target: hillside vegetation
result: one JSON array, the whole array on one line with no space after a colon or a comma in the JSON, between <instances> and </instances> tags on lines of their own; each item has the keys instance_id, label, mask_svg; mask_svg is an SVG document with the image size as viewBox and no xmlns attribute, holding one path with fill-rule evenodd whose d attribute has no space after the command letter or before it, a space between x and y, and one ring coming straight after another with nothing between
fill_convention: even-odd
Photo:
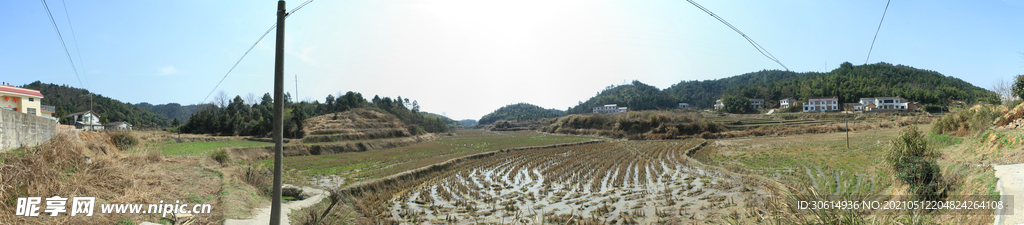
<instances>
[{"instance_id":1,"label":"hillside vegetation","mask_svg":"<svg viewBox=\"0 0 1024 225\"><path fill-rule=\"evenodd\" d=\"M868 65L854 66L848 62L828 73L804 73L789 79L771 80L764 82L755 82L731 87L723 95L735 95L751 98L761 98L773 100L789 97L793 97L803 101L810 97L823 96L837 96L841 102L855 102L864 97L900 96L910 101L920 102L924 104L934 104L945 105L947 100L959 100L971 103L981 100L989 101L997 96L994 92L975 86L958 78L943 75L934 71L918 69L909 66L880 63ZM769 101L765 103L777 105L778 101Z\"/></svg>"},{"instance_id":2,"label":"hillside vegetation","mask_svg":"<svg viewBox=\"0 0 1024 225\"><path fill-rule=\"evenodd\" d=\"M972 103L978 100L994 101L995 93L973 85L958 78L943 75L935 71L914 68L909 66L883 63L855 66L848 62L827 73L813 72L798 73L789 71L765 70L720 79L699 81L695 80L680 82L663 90L637 81L626 85L610 86L590 99L568 110L570 114L591 113L593 108L607 104L616 104L627 107L631 110L647 110L675 108L679 102L689 103L692 107L708 109L713 107L716 100L731 96L766 99L769 107L778 107L778 99L792 97L805 102L809 97L830 96L838 96L841 102L856 102L862 97L900 96L909 100L926 104L944 105L946 100L959 100Z\"/></svg>"},{"instance_id":3,"label":"hillside vegetation","mask_svg":"<svg viewBox=\"0 0 1024 225\"><path fill-rule=\"evenodd\" d=\"M559 118L554 121L548 126L541 130L545 132L584 135L597 135L618 138L626 137L632 139L672 139L683 136L700 134L706 132L714 133L728 130L724 125L703 118L698 114L683 114L664 111L645 111L643 112L634 112L610 114L572 115Z\"/></svg>"},{"instance_id":4,"label":"hillside vegetation","mask_svg":"<svg viewBox=\"0 0 1024 225\"><path fill-rule=\"evenodd\" d=\"M92 93L87 90L71 87L66 85L46 84L37 81L23 86L23 88L39 90L44 96L41 100L41 104L55 106L56 110L53 116L61 119L61 124L68 124L63 117L67 114L90 110L90 108L99 115L102 123L121 121L127 122L138 128L149 128L166 127L171 125L171 120L164 116L144 108L97 94ZM92 95L92 104L90 107L90 95Z\"/></svg>"},{"instance_id":5,"label":"hillside vegetation","mask_svg":"<svg viewBox=\"0 0 1024 225\"><path fill-rule=\"evenodd\" d=\"M306 133L304 120L320 115L331 114L356 109L370 110L385 114L389 114L408 126L409 132L414 133L430 132L435 133L448 131L449 127L441 117L433 116L419 111L418 103L399 97L393 100L389 97L374 96L372 102L367 102L360 93L348 92L344 95L337 98L329 94L323 104L318 101L311 102L291 102L290 95L286 94L284 103L284 137L289 138L302 138ZM257 104L247 105L240 96L236 96L225 105L221 106L209 104L203 106L184 124L180 127L179 131L185 133L197 133L227 135L260 136L268 136L272 133L273 99L267 92ZM453 125L454 120L450 120Z\"/></svg>"},{"instance_id":6,"label":"hillside vegetation","mask_svg":"<svg viewBox=\"0 0 1024 225\"><path fill-rule=\"evenodd\" d=\"M565 114L553 109L545 109L539 106L527 103L518 103L505 106L498 109L493 112L483 116L478 122L480 124L489 124L501 120L527 120L558 117Z\"/></svg>"},{"instance_id":7,"label":"hillside vegetation","mask_svg":"<svg viewBox=\"0 0 1024 225\"><path fill-rule=\"evenodd\" d=\"M171 119L177 119L180 123L188 120L194 112L198 110L199 106L195 104L189 105L181 105L177 103L173 103L154 105L147 102L142 102L135 105L143 108L147 109Z\"/></svg>"},{"instance_id":8,"label":"hillside vegetation","mask_svg":"<svg viewBox=\"0 0 1024 225\"><path fill-rule=\"evenodd\" d=\"M594 107L602 106L608 104L616 104L620 107L625 106L629 107L629 110L651 110L672 108L677 107L677 98L669 95L668 92L661 91L656 87L634 80L631 84L607 87L595 96L580 104L574 107L570 107L566 112L570 114L580 114L593 112Z\"/></svg>"},{"instance_id":9,"label":"hillside vegetation","mask_svg":"<svg viewBox=\"0 0 1024 225\"><path fill-rule=\"evenodd\" d=\"M411 129L405 124L392 115L370 110L360 109L353 109L348 111L317 116L304 120L305 136L302 142L320 142L350 140L403 137L417 135L424 132L422 129Z\"/></svg>"}]
</instances>

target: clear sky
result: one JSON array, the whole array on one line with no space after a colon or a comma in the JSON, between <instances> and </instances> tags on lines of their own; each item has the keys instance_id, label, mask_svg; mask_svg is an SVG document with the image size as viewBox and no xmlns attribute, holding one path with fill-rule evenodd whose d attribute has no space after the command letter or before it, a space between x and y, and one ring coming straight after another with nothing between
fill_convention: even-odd
<instances>
[{"instance_id":1,"label":"clear sky","mask_svg":"<svg viewBox=\"0 0 1024 225\"><path fill-rule=\"evenodd\" d=\"M356 90L369 99L374 95L417 99L425 112L444 113L454 119L476 119L502 106L522 102L563 110L589 98L608 85L638 80L664 89L683 80L717 79L765 69L783 69L763 56L734 31L683 0L517 0L513 1L447 0L317 0L288 17L286 28L286 89L294 95L297 75L299 100L322 100L329 94ZM47 2L84 83L80 85L41 2L24 0L0 0L0 81L21 85L36 81L81 87L126 102L195 104L202 101L239 57L275 22L276 1L113 1L51 0ZM908 1L892 1L868 63L885 62L933 70L988 89L998 79L1024 73L1024 0ZM747 34L793 71L829 71L845 61L863 65L887 1L881 0L859 1L771 1L701 0L697 1ZM232 95L261 94L273 91L274 37L272 32L241 62L218 89ZM289 9L302 4L302 0L287 1Z\"/></svg>"}]
</instances>

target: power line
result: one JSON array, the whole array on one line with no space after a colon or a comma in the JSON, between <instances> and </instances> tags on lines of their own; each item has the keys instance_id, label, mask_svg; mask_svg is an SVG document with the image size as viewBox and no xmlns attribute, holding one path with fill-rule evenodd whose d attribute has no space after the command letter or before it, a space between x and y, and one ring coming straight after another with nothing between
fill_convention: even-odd
<instances>
[{"instance_id":1,"label":"power line","mask_svg":"<svg viewBox=\"0 0 1024 225\"><path fill-rule=\"evenodd\" d=\"M873 44L874 44L881 27L882 23L884 20L885 15L887 11L887 9L891 0L888 0L886 6L879 24L877 30L876 28L876 33L873 38L872 43L869 49L869 52L866 59L865 64L867 64L869 60L871 52L873 49Z\"/></svg>"},{"instance_id":2,"label":"power line","mask_svg":"<svg viewBox=\"0 0 1024 225\"><path fill-rule=\"evenodd\" d=\"M83 69L83 73L87 73L86 68L85 70L84 62L82 59L79 46L77 42L77 38L75 34L75 32L73 28L73 24L71 22L69 14L67 10L66 4L64 0L62 0L62 6L63 6L70 29L73 36L73 40L75 44L76 52L79 59L79 64ZM88 79L86 79L86 82L88 82Z\"/></svg>"},{"instance_id":3,"label":"power line","mask_svg":"<svg viewBox=\"0 0 1024 225\"><path fill-rule=\"evenodd\" d=\"M211 92L204 99L200 104L205 103L208 99L216 90L222 83L226 78L237 66L251 50L253 50L256 45L267 35L277 27L277 23L275 23L251 46L229 70L222 78ZM290 11L286 12L285 18L289 17L292 14L306 5L312 2L314 0L308 0L295 8Z\"/></svg>"},{"instance_id":4,"label":"power line","mask_svg":"<svg viewBox=\"0 0 1024 225\"><path fill-rule=\"evenodd\" d=\"M790 70L784 65L776 58L765 49L748 36L732 25L726 21L709 10L700 5L692 0L686 0L701 10L707 13L727 26L742 36L763 55L773 61L777 63L788 71Z\"/></svg>"},{"instance_id":5,"label":"power line","mask_svg":"<svg viewBox=\"0 0 1024 225\"><path fill-rule=\"evenodd\" d=\"M87 72L86 71L83 60L82 60L79 46L77 42L77 38L74 31L73 26L71 22L69 14L67 10L66 4L64 0L62 0L62 5L64 9L68 23L72 33L74 44L75 42L76 53L79 59L79 65L83 68L83 72ZM92 111L94 106L93 95L92 93L89 94L90 98L90 111ZM87 89L83 84L83 89ZM81 78L79 78L80 82L81 84ZM86 83L88 80L86 77ZM77 77L77 70L76 75ZM52 20L52 15L51 18Z\"/></svg>"},{"instance_id":6,"label":"power line","mask_svg":"<svg viewBox=\"0 0 1024 225\"><path fill-rule=\"evenodd\" d=\"M84 89L84 86L79 75L77 71L77 67L75 66L73 61L66 47L66 45L53 18L52 13L51 13L45 0L41 0L41 2L46 10L48 15L61 43L64 50L66 54L67 58L71 64L75 73L76 77L80 83L80 84Z\"/></svg>"}]
</instances>

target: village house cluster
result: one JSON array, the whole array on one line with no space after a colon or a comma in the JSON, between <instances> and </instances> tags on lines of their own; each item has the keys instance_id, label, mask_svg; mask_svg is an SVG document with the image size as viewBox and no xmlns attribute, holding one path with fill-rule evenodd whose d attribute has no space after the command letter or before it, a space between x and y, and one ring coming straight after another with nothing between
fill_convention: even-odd
<instances>
[{"instance_id":1,"label":"village house cluster","mask_svg":"<svg viewBox=\"0 0 1024 225\"><path fill-rule=\"evenodd\" d=\"M3 109L51 119L54 121L55 125L59 122L59 118L52 116L56 111L56 107L48 105L42 105L41 102L44 97L40 91L36 90L18 87L4 83L0 87L0 105ZM64 115L68 122L68 125L73 125L75 129L94 130L113 130L132 131L132 125L124 121L110 122L106 124L101 123L100 116L92 111L85 111Z\"/></svg>"},{"instance_id":2,"label":"village house cluster","mask_svg":"<svg viewBox=\"0 0 1024 225\"><path fill-rule=\"evenodd\" d=\"M779 109L791 107L800 107L802 112L827 112L848 111L865 112L888 111L913 111L921 108L921 104L917 102L911 102L901 97L880 97L860 98L859 102L849 103L840 103L837 96L829 97L811 97L804 103L794 98L784 98L779 101ZM753 109L759 109L766 108L764 99L749 99L749 106ZM714 110L722 110L725 106L722 100L718 99L714 105Z\"/></svg>"}]
</instances>

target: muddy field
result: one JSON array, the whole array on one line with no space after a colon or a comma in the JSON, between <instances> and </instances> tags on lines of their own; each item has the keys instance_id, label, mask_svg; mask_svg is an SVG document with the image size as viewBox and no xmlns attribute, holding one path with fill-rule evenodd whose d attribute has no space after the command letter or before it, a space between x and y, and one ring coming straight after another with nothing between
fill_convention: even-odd
<instances>
[{"instance_id":1,"label":"muddy field","mask_svg":"<svg viewBox=\"0 0 1024 225\"><path fill-rule=\"evenodd\" d=\"M475 160L464 163L449 175L431 179L416 187L400 191L387 204L393 220L409 223L450 223L467 224L481 222L510 223L527 223L564 222L568 220L597 222L607 224L664 223L723 221L723 219L742 220L747 217L746 208L757 204L750 199L762 199L764 193L742 184L737 178L698 167L685 155L685 151L698 146L702 141L687 140L683 141L619 141L566 147L515 151Z\"/></svg>"}]
</instances>

